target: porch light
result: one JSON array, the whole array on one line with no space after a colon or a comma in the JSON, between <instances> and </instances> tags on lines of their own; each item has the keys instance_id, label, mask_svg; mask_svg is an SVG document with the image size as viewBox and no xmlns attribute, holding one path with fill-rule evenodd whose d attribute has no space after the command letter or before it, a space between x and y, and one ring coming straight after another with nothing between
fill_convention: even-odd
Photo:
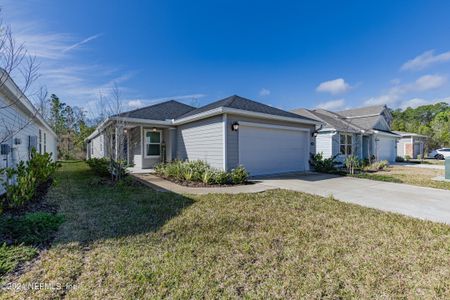
<instances>
[{"instance_id":1,"label":"porch light","mask_svg":"<svg viewBox=\"0 0 450 300\"><path fill-rule=\"evenodd\" d=\"M153 132L156 132L157 130L156 126L155 128L154 126L152 129Z\"/></svg>"},{"instance_id":2,"label":"porch light","mask_svg":"<svg viewBox=\"0 0 450 300\"><path fill-rule=\"evenodd\" d=\"M127 133L127 129L125 127L124 131L125 135Z\"/></svg>"},{"instance_id":3,"label":"porch light","mask_svg":"<svg viewBox=\"0 0 450 300\"><path fill-rule=\"evenodd\" d=\"M231 126L232 131L238 131L239 127L239 123L238 122L234 122Z\"/></svg>"}]
</instances>

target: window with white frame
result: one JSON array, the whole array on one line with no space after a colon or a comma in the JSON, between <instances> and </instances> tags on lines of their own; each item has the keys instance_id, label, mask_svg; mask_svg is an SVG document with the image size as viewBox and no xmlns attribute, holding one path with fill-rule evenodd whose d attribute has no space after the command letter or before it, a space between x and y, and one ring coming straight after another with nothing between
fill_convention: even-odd
<instances>
[{"instance_id":1,"label":"window with white frame","mask_svg":"<svg viewBox=\"0 0 450 300\"><path fill-rule=\"evenodd\" d=\"M154 157L158 156L159 157L161 153L161 131L147 130L144 131L145 143L145 156L148 157Z\"/></svg>"},{"instance_id":2,"label":"window with white frame","mask_svg":"<svg viewBox=\"0 0 450 300\"><path fill-rule=\"evenodd\" d=\"M352 135L350 134L340 134L340 154L345 155L347 156L352 155L353 151L352 147Z\"/></svg>"}]
</instances>

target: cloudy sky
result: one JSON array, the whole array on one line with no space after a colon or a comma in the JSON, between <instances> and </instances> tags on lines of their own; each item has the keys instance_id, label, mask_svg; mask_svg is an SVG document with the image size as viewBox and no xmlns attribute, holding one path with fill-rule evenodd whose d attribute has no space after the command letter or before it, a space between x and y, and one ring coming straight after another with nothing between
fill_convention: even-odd
<instances>
[{"instance_id":1,"label":"cloudy sky","mask_svg":"<svg viewBox=\"0 0 450 300\"><path fill-rule=\"evenodd\" d=\"M130 109L170 99L177 99L189 104L202 105L215 100L236 94L285 109L319 107L332 110L378 104L387 104L394 108L420 105L450 99L450 37L449 1L334 1L235 1L151 1L135 4L130 1L74 1L0 0L4 22L10 24L16 36L39 59L41 76L39 85L46 85L50 93L55 93L65 102L92 110L96 107L100 93L107 94L115 82L120 88L124 105Z\"/></svg>"}]
</instances>

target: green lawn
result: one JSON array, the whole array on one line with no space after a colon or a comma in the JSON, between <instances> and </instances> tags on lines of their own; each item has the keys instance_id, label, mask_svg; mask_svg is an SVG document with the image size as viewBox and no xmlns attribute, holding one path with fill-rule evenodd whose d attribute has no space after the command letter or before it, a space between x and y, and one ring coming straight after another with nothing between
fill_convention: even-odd
<instances>
[{"instance_id":1,"label":"green lawn","mask_svg":"<svg viewBox=\"0 0 450 300\"><path fill-rule=\"evenodd\" d=\"M57 175L58 184L49 192L48 201L59 204L64 220L51 247L19 275L10 275L4 280L17 283L39 282L44 283L56 283L62 288L19 291L5 291L0 297L4 299L17 298L49 299L58 298L81 299L196 298L450 298L450 227L343 203L331 199L300 193L277 190L257 194L188 196L155 192L142 186L124 184L112 186L94 176L84 163L65 163Z\"/></svg>"}]
</instances>

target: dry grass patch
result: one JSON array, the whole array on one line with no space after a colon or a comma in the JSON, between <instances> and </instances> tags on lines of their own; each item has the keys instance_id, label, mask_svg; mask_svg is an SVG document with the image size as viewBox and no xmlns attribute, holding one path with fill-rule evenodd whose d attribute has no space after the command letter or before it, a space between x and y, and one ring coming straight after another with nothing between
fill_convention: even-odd
<instances>
[{"instance_id":1,"label":"dry grass patch","mask_svg":"<svg viewBox=\"0 0 450 300\"><path fill-rule=\"evenodd\" d=\"M410 167L398 165L392 165L387 170L378 172L375 174L382 174L399 180L403 183L426 187L445 189L450 190L450 182L432 180L438 176L444 176L444 170L423 168Z\"/></svg>"},{"instance_id":2,"label":"dry grass patch","mask_svg":"<svg viewBox=\"0 0 450 300\"><path fill-rule=\"evenodd\" d=\"M21 276L7 279L17 282L56 280L60 285L77 287L53 291L4 292L3 299L32 297L37 299L66 298L70 299L143 298L395 298L450 298L450 227L343 203L334 200L307 194L278 190L255 194L225 195L211 195L190 197L166 193L157 193L141 186L106 186L90 184L94 175L81 163L65 165L59 173L60 185L56 187L60 196L53 199L59 202L66 219L57 236L56 244Z\"/></svg>"}]
</instances>

